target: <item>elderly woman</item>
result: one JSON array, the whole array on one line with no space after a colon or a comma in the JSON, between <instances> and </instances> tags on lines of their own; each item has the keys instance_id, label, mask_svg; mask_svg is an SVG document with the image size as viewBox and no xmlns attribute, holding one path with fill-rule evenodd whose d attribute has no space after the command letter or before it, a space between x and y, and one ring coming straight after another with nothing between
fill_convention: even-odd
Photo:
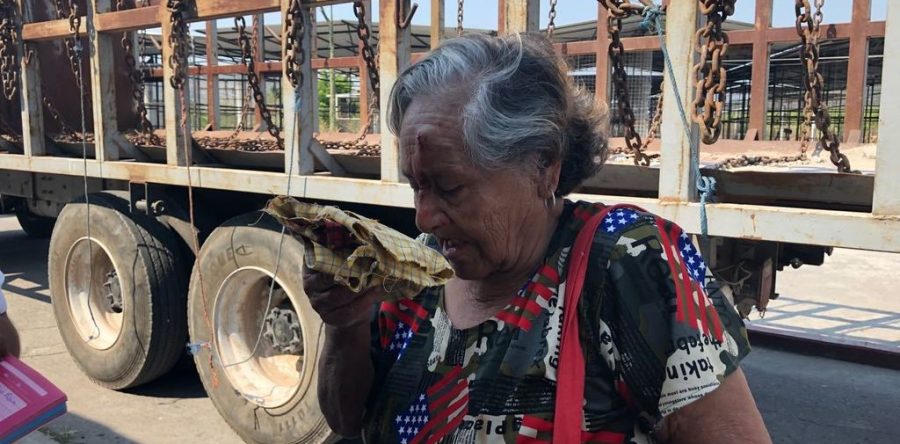
<instances>
[{"instance_id":1,"label":"elderly woman","mask_svg":"<svg viewBox=\"0 0 900 444\"><path fill-rule=\"evenodd\" d=\"M447 257L457 275L443 287L428 288L412 300L381 303L371 319L378 290L356 294L335 285L331 277L307 270L304 286L326 326L319 376L320 403L332 429L343 436L363 436L366 442L519 443L552 440L563 313L568 254L583 223L604 206L562 198L599 171L606 156L605 116L596 108L591 97L574 88L563 61L543 37L516 35L500 38L473 36L451 40L400 75L391 94L389 128L399 136L403 171L414 191L417 227L424 233L419 239ZM577 310L585 367L583 398L582 443L654 442L769 442L768 436L738 363L749 351L742 322L710 277L695 247L678 226L651 214L620 208L607 216L593 237L584 287Z\"/></svg>"}]
</instances>

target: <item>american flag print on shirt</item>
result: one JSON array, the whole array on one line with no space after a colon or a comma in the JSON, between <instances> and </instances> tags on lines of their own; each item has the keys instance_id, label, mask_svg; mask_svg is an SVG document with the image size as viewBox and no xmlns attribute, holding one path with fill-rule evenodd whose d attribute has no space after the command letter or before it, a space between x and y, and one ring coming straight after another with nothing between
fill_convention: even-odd
<instances>
[{"instance_id":1,"label":"american flag print on shirt","mask_svg":"<svg viewBox=\"0 0 900 444\"><path fill-rule=\"evenodd\" d=\"M461 366L456 366L439 380L418 396L409 408L406 415L402 415L395 418L395 422L398 426L398 440L401 444L436 443L459 427L467 412L469 400L469 392L468 379L463 373Z\"/></svg>"},{"instance_id":2,"label":"american flag print on shirt","mask_svg":"<svg viewBox=\"0 0 900 444\"><path fill-rule=\"evenodd\" d=\"M660 230L661 238L665 252L670 258L668 262L674 282L677 299L676 321L682 323L714 338L719 341L723 340L724 329L716 309L708 296L705 286L707 267L698 249L691 240L689 235L683 232L679 226L657 219L657 225Z\"/></svg>"},{"instance_id":3,"label":"american flag print on shirt","mask_svg":"<svg viewBox=\"0 0 900 444\"><path fill-rule=\"evenodd\" d=\"M637 222L641 217L637 211L629 208L623 208L610 212L604 219L600 229L604 234L615 234L620 232Z\"/></svg>"}]
</instances>

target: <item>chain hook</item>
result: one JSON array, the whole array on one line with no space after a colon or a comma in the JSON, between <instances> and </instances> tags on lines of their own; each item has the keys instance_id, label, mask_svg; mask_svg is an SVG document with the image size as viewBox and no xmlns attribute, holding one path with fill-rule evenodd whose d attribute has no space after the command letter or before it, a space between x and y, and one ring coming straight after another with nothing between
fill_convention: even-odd
<instances>
[{"instance_id":1,"label":"chain hook","mask_svg":"<svg viewBox=\"0 0 900 444\"><path fill-rule=\"evenodd\" d=\"M401 19L404 16L401 10L404 3L404 0L397 0L397 6L395 10L395 24L399 29L404 30L408 28L411 23L411 21L416 12L418 8L418 3L412 3L410 10L405 14L405 18Z\"/></svg>"}]
</instances>

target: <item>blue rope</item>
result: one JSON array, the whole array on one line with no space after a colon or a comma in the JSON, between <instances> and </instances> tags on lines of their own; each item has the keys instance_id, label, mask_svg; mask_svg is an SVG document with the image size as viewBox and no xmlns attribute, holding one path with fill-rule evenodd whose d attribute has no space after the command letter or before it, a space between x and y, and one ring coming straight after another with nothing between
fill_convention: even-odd
<instances>
[{"instance_id":1,"label":"blue rope","mask_svg":"<svg viewBox=\"0 0 900 444\"><path fill-rule=\"evenodd\" d=\"M668 51L665 42L662 18L663 12L659 5L644 7L642 25L644 29L650 30L654 28L659 39L666 66L686 136L690 142L691 154L691 165L696 178L695 187L699 194L700 200L700 215L701 233L704 238L708 236L708 222L706 204L714 199L716 188L716 178L702 175L699 164L699 149L697 139L691 137L690 127L677 84Z\"/></svg>"}]
</instances>

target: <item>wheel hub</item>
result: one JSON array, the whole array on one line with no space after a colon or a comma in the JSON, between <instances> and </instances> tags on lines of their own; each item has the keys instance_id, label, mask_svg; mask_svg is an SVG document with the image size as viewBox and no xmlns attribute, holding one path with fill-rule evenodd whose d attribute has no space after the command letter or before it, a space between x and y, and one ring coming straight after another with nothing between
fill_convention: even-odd
<instances>
[{"instance_id":1,"label":"wheel hub","mask_svg":"<svg viewBox=\"0 0 900 444\"><path fill-rule=\"evenodd\" d=\"M110 270L106 276L107 278L103 285L106 296L106 300L110 310L114 313L122 313L123 309L121 289L117 275L116 270Z\"/></svg>"},{"instance_id":2,"label":"wheel hub","mask_svg":"<svg viewBox=\"0 0 900 444\"><path fill-rule=\"evenodd\" d=\"M303 350L300 326L296 312L291 308L285 308L273 307L269 312L265 319L265 325L264 336L270 343L275 350L281 353L299 355Z\"/></svg>"}]
</instances>

